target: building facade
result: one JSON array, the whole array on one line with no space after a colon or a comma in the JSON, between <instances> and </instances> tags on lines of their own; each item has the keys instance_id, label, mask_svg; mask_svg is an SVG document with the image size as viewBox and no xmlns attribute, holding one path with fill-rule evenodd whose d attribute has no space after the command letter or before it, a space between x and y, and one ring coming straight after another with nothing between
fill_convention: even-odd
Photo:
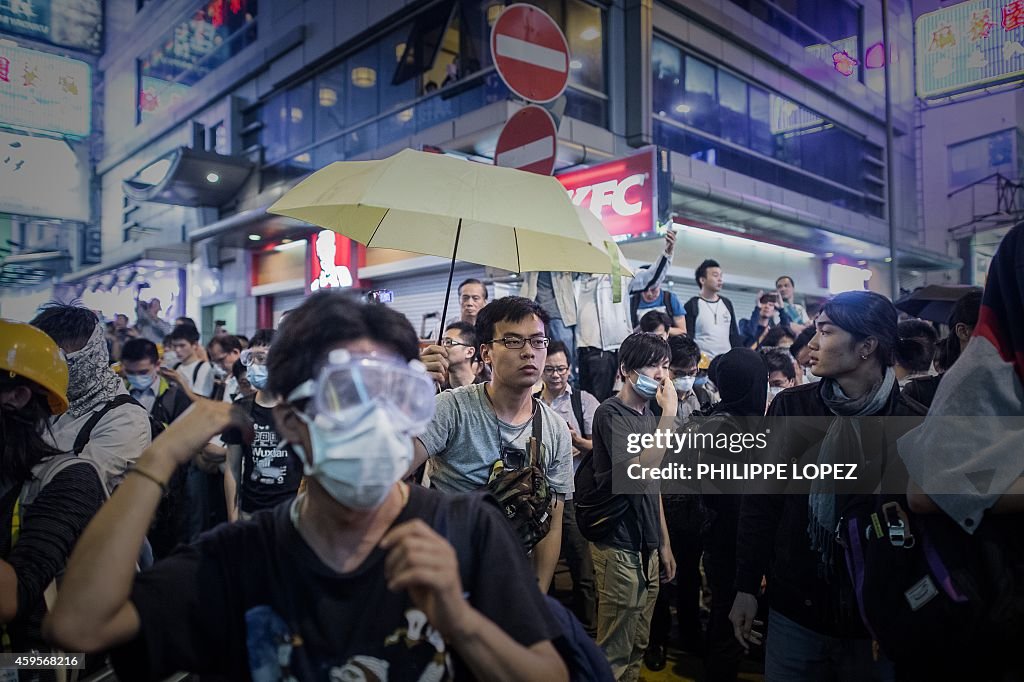
<instances>
[{"instance_id":1,"label":"building facade","mask_svg":"<svg viewBox=\"0 0 1024 682\"><path fill-rule=\"evenodd\" d=\"M64 276L64 285L85 290L134 275L134 297L165 297L209 332L218 318L243 334L273 321L310 291L325 267L335 267L341 280L396 291L394 305L426 330L441 308L447 269L443 259L377 250L322 236L311 226L265 214L265 209L303 176L333 161L380 158L406 147L435 150L490 163L502 125L521 107L495 70L489 47L490 29L506 5L498 0L203 0L108 0L107 51L101 59L104 137L96 168L103 263ZM918 214L920 165L916 162L912 13L907 1L891 1L892 44L888 56L882 44L881 0L612 0L535 0L565 32L571 57L568 89L550 108L559 125L556 174L569 174L651 149L652 221L622 241L623 252L638 263L653 260L662 247L656 228L672 219L681 231L669 286L686 298L694 291L693 270L707 256L722 262L728 292L741 312L751 309L756 290L770 288L779 274L793 275L800 293L819 297L851 287L888 291L887 172L893 174L900 275L958 267L943 243L929 243ZM888 57L893 67L894 169L886 168L883 68ZM456 274L494 280L497 294L515 290L514 276L461 263ZM593 196L574 189L574 200L595 209Z\"/></svg>"}]
</instances>

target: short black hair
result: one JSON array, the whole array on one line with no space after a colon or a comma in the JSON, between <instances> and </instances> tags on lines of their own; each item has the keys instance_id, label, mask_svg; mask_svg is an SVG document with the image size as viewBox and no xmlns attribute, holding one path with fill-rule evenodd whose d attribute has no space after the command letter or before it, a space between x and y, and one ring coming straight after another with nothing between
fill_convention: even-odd
<instances>
[{"instance_id":1,"label":"short black hair","mask_svg":"<svg viewBox=\"0 0 1024 682\"><path fill-rule=\"evenodd\" d=\"M271 328L258 330L251 339L248 344L249 348L260 346L270 347L272 344L275 337L275 330Z\"/></svg>"},{"instance_id":2,"label":"short black hair","mask_svg":"<svg viewBox=\"0 0 1024 682\"><path fill-rule=\"evenodd\" d=\"M248 348L250 344L249 338L241 334L236 334L235 336L241 344L243 349Z\"/></svg>"},{"instance_id":3,"label":"short black hair","mask_svg":"<svg viewBox=\"0 0 1024 682\"><path fill-rule=\"evenodd\" d=\"M572 364L573 360L570 356L566 344L560 340L550 340L547 352L548 357L557 353L563 353L566 357L568 364Z\"/></svg>"},{"instance_id":4,"label":"short black hair","mask_svg":"<svg viewBox=\"0 0 1024 682\"><path fill-rule=\"evenodd\" d=\"M697 268L695 271L695 280L698 287L703 287L701 279L707 277L707 270L710 268L721 268L720 264L713 259L705 259Z\"/></svg>"},{"instance_id":5,"label":"short black hair","mask_svg":"<svg viewBox=\"0 0 1024 682\"><path fill-rule=\"evenodd\" d=\"M193 328L198 329L197 325L193 319L189 317L182 316L175 319L175 326L189 326Z\"/></svg>"},{"instance_id":6,"label":"short black hair","mask_svg":"<svg viewBox=\"0 0 1024 682\"><path fill-rule=\"evenodd\" d=\"M878 359L883 367L892 367L894 360L894 356L898 338L897 332L898 312L891 300L880 294L869 291L851 291L838 294L823 305L822 311L832 323L851 334L856 343L873 336L878 342Z\"/></svg>"},{"instance_id":7,"label":"short black hair","mask_svg":"<svg viewBox=\"0 0 1024 682\"><path fill-rule=\"evenodd\" d=\"M517 323L532 315L536 315L546 327L550 319L547 313L536 301L518 296L508 296L496 299L485 306L478 312L475 327L478 347L490 342L494 339L496 325L501 322L508 322Z\"/></svg>"},{"instance_id":8,"label":"short black hair","mask_svg":"<svg viewBox=\"0 0 1024 682\"><path fill-rule=\"evenodd\" d=\"M696 342L689 336L684 334L669 337L668 342L671 354L671 358L670 363L672 367L679 369L684 369L689 367L698 365L701 357L701 352Z\"/></svg>"},{"instance_id":9,"label":"short black hair","mask_svg":"<svg viewBox=\"0 0 1024 682\"><path fill-rule=\"evenodd\" d=\"M621 369L627 373L647 367L656 366L669 359L671 354L668 342L655 334L647 332L637 332L630 335L624 340L619 349L619 361Z\"/></svg>"},{"instance_id":10,"label":"short black hair","mask_svg":"<svg viewBox=\"0 0 1024 682\"><path fill-rule=\"evenodd\" d=\"M124 343L121 350L120 361L140 361L146 359L150 359L155 366L159 361L159 354L156 345L150 340L143 338L134 338Z\"/></svg>"},{"instance_id":11,"label":"short black hair","mask_svg":"<svg viewBox=\"0 0 1024 682\"><path fill-rule=\"evenodd\" d=\"M912 372L924 372L930 369L935 356L938 339L938 335L932 325L922 320L912 319L903 321L898 323L897 330L899 339L896 348L896 362L902 367Z\"/></svg>"},{"instance_id":12,"label":"short black hair","mask_svg":"<svg viewBox=\"0 0 1024 682\"><path fill-rule=\"evenodd\" d=\"M445 331L456 330L463 342L474 348L477 348L477 340L475 326L467 322L459 320L446 325Z\"/></svg>"},{"instance_id":13,"label":"short black hair","mask_svg":"<svg viewBox=\"0 0 1024 682\"><path fill-rule=\"evenodd\" d=\"M796 336L796 337L789 349L792 356L796 358L800 351L804 349L816 333L816 329L813 323L806 327Z\"/></svg>"},{"instance_id":14,"label":"short black hair","mask_svg":"<svg viewBox=\"0 0 1024 682\"><path fill-rule=\"evenodd\" d=\"M674 326L674 320L665 312L658 310L653 310L644 314L639 321L639 330L645 332L655 332L658 326L664 326L666 332Z\"/></svg>"},{"instance_id":15,"label":"short black hair","mask_svg":"<svg viewBox=\"0 0 1024 682\"><path fill-rule=\"evenodd\" d=\"M785 337L793 338L795 342L796 335L788 325L776 325L770 329L761 343L762 346L769 347L774 347L778 346L780 341Z\"/></svg>"},{"instance_id":16,"label":"short black hair","mask_svg":"<svg viewBox=\"0 0 1024 682\"><path fill-rule=\"evenodd\" d=\"M198 330L193 326L183 324L175 327L171 332L169 336L170 341L172 342L180 340L184 340L191 344L197 344L200 340L200 336Z\"/></svg>"},{"instance_id":17,"label":"short black hair","mask_svg":"<svg viewBox=\"0 0 1024 682\"><path fill-rule=\"evenodd\" d=\"M48 305L29 323L47 334L62 348L68 345L74 345L88 341L99 321L97 315L90 310L80 306L61 304Z\"/></svg>"},{"instance_id":18,"label":"short black hair","mask_svg":"<svg viewBox=\"0 0 1024 682\"><path fill-rule=\"evenodd\" d=\"M360 301L359 297L347 292L326 290L312 294L297 308L292 311L280 326L268 353L268 388L271 393L285 398L299 385L313 378L331 349L345 342L366 338L391 347L398 355L406 360L417 359L419 350L417 334L405 316L383 304Z\"/></svg>"},{"instance_id":19,"label":"short black hair","mask_svg":"<svg viewBox=\"0 0 1024 682\"><path fill-rule=\"evenodd\" d=\"M795 281L791 276L787 275L782 275L777 278L775 282L775 286L778 287L779 283L784 279L788 279L791 286L795 287Z\"/></svg>"},{"instance_id":20,"label":"short black hair","mask_svg":"<svg viewBox=\"0 0 1024 682\"><path fill-rule=\"evenodd\" d=\"M488 300L488 293L486 285L480 280L475 278L468 278L461 282L458 286L457 291L460 297L461 295L461 290L465 285L470 284L478 284L482 287L484 294L484 300Z\"/></svg>"},{"instance_id":21,"label":"short black hair","mask_svg":"<svg viewBox=\"0 0 1024 682\"><path fill-rule=\"evenodd\" d=\"M225 353L229 354L236 351L240 353L243 348L241 342L238 338L232 335L219 335L210 340L209 345L217 344Z\"/></svg>"},{"instance_id":22,"label":"short black hair","mask_svg":"<svg viewBox=\"0 0 1024 682\"><path fill-rule=\"evenodd\" d=\"M244 374L246 374L247 369L240 359L234 362L232 366L232 373L233 377L237 380Z\"/></svg>"},{"instance_id":23,"label":"short black hair","mask_svg":"<svg viewBox=\"0 0 1024 682\"><path fill-rule=\"evenodd\" d=\"M764 348L762 354L767 366L769 374L776 371L783 373L787 378L792 380L796 378L796 372L793 363L793 358L786 348Z\"/></svg>"}]
</instances>

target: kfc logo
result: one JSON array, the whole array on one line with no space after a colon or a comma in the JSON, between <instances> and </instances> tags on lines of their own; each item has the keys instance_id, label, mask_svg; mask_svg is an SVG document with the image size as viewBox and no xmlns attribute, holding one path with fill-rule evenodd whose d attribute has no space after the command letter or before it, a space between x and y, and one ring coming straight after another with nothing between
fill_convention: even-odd
<instances>
[{"instance_id":1,"label":"kfc logo","mask_svg":"<svg viewBox=\"0 0 1024 682\"><path fill-rule=\"evenodd\" d=\"M611 236L635 237L654 230L656 188L655 178L654 149L634 155L556 177L566 189L573 204L587 208L600 219Z\"/></svg>"},{"instance_id":2,"label":"kfc logo","mask_svg":"<svg viewBox=\"0 0 1024 682\"><path fill-rule=\"evenodd\" d=\"M631 216L640 213L644 207L642 199L632 202L627 199L627 192L634 187L642 187L648 179L648 174L636 174L619 181L612 180L572 190L567 190L571 199L575 205L581 206L589 199L589 208L594 215L601 219L603 209L609 205L618 216Z\"/></svg>"}]
</instances>

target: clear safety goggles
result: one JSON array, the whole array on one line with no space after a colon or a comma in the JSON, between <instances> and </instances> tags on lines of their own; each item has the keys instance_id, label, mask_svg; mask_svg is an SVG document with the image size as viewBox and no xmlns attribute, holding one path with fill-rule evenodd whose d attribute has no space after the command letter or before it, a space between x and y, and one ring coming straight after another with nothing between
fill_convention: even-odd
<instances>
[{"instance_id":1,"label":"clear safety goggles","mask_svg":"<svg viewBox=\"0 0 1024 682\"><path fill-rule=\"evenodd\" d=\"M406 363L391 356L376 354L357 354L341 349L330 352L326 363L315 380L308 380L294 389L287 397L288 402L309 398L313 403L304 412L324 418L342 428L352 426L364 417L372 407L379 406L385 409L396 425L403 431L413 434L422 432L434 415L436 390L432 379L418 360L412 360Z\"/></svg>"},{"instance_id":2,"label":"clear safety goggles","mask_svg":"<svg viewBox=\"0 0 1024 682\"><path fill-rule=\"evenodd\" d=\"M243 366L249 367L255 364L265 365L267 360L268 352L265 350L254 351L253 349L244 349L240 355L240 360Z\"/></svg>"}]
</instances>

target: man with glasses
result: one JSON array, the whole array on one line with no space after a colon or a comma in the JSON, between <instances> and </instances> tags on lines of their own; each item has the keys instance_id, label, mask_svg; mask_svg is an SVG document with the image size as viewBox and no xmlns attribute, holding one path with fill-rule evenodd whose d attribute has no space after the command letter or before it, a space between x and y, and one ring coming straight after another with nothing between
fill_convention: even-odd
<instances>
[{"instance_id":1,"label":"man with glasses","mask_svg":"<svg viewBox=\"0 0 1024 682\"><path fill-rule=\"evenodd\" d=\"M476 329L480 358L492 368L490 382L465 386L438 394L435 416L416 441L415 471L429 456L431 464L431 486L445 492L463 492L485 487L495 460L502 460L507 469L524 467L535 419L541 419L540 466L544 471L552 496L550 532L534 547L531 557L542 592L549 587L560 552L564 499L573 489L570 434L564 419L548 405L533 399L533 388L540 379L547 356L548 339L545 335L546 313L536 302L520 297L505 297L486 305L478 315Z\"/></svg>"},{"instance_id":2,"label":"man with glasses","mask_svg":"<svg viewBox=\"0 0 1024 682\"><path fill-rule=\"evenodd\" d=\"M566 346L560 341L550 341L542 378L544 387L540 394L542 401L551 407L568 426L572 441L573 468L574 474L583 456L593 448L591 437L594 414L600 404L593 395L585 391L574 391L568 379L573 372ZM571 492L566 497L563 515L563 532L561 552L569 569L573 585L572 610L590 634L596 633L596 604L592 563L588 541L581 534L577 526Z\"/></svg>"},{"instance_id":3,"label":"man with glasses","mask_svg":"<svg viewBox=\"0 0 1024 682\"><path fill-rule=\"evenodd\" d=\"M466 322L458 321L448 325L441 343L448 351L448 375L447 388L454 388L480 382L477 371L478 365L476 358L476 339L474 326Z\"/></svg>"},{"instance_id":4,"label":"man with glasses","mask_svg":"<svg viewBox=\"0 0 1024 682\"><path fill-rule=\"evenodd\" d=\"M278 403L276 397L266 391L267 379L267 358L275 330L265 329L255 334L248 349L241 352L241 360L256 391L255 395L238 401L239 408L253 420L254 438L251 443L244 443L237 432L230 432L223 437L228 449L224 477L224 491L229 521L246 520L259 511L272 508L295 497L302 479L303 469L301 459L291 450L283 446L274 418L273 409Z\"/></svg>"},{"instance_id":5,"label":"man with glasses","mask_svg":"<svg viewBox=\"0 0 1024 682\"><path fill-rule=\"evenodd\" d=\"M232 374L233 365L240 357L243 347L240 339L225 332L211 340L208 346L208 353L215 378L214 391L211 397L215 399L219 397L227 402L232 402L238 394L237 382Z\"/></svg>"}]
</instances>

